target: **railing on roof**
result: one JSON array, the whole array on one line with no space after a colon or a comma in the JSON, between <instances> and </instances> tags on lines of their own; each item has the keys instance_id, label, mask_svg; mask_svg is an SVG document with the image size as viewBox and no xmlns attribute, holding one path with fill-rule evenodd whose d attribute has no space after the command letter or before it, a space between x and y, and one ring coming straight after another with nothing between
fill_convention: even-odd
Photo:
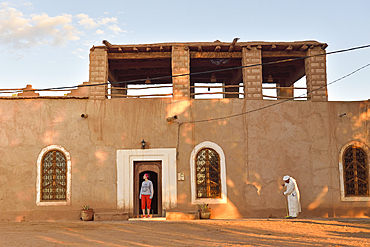
<instances>
[{"instance_id":1,"label":"railing on roof","mask_svg":"<svg viewBox=\"0 0 370 247\"><path fill-rule=\"evenodd\" d=\"M129 85L126 87L111 87L107 96L113 98L148 98L169 97L173 97L173 94L172 85L143 85L137 84L139 85ZM163 91L168 91L168 93L157 93L159 89L166 89Z\"/></svg>"},{"instance_id":2,"label":"railing on roof","mask_svg":"<svg viewBox=\"0 0 370 247\"><path fill-rule=\"evenodd\" d=\"M306 93L305 95L306 96L294 96L294 95L290 97L291 96L283 96L276 94L276 96L264 94L263 92L262 96L263 98L280 99L309 99L309 97ZM277 87L262 87L262 90L276 90L276 91L281 89L286 90L290 89L291 90L294 92L294 90L306 90L307 93L307 87L279 87L275 86Z\"/></svg>"},{"instance_id":3,"label":"railing on roof","mask_svg":"<svg viewBox=\"0 0 370 247\"><path fill-rule=\"evenodd\" d=\"M205 95L219 95L223 97L221 98L228 98L227 95L233 95L238 96L235 98L243 98L244 96L244 87L241 85L229 85L223 86L209 85L205 85L206 83L201 84L203 85L198 85L190 86L193 92L190 95L194 97L196 96ZM238 90L234 92L230 91L229 92L225 91L225 89L229 89L232 88L238 89ZM200 90L198 89L205 89L205 88L209 90L206 92L195 92L198 91ZM211 92L210 93L211 89L215 89L216 91ZM216 89L221 89L221 91L219 90Z\"/></svg>"}]
</instances>

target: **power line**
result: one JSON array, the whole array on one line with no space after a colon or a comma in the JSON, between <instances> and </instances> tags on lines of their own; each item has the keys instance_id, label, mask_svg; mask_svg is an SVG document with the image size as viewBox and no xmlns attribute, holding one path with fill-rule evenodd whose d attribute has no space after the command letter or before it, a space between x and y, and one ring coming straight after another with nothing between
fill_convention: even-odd
<instances>
[{"instance_id":1,"label":"power line","mask_svg":"<svg viewBox=\"0 0 370 247\"><path fill-rule=\"evenodd\" d=\"M249 111L223 117L214 118L202 120L192 121L190 121L178 123L177 142L177 146L176 151L177 149L176 155L176 159L178 158L180 141L180 131L181 125L186 124L193 124L198 123L207 122L225 119L236 117L248 114L255 112L275 106L282 104L289 101L294 100L294 98L290 98L292 99L288 99L277 102L266 106L255 109ZM361 70L369 66L370 66L370 63L367 64L341 77L329 83L314 90L312 90L306 93L299 96L297 97L300 97L329 86L352 75Z\"/></svg>"},{"instance_id":2,"label":"power line","mask_svg":"<svg viewBox=\"0 0 370 247\"><path fill-rule=\"evenodd\" d=\"M158 80L163 79L174 78L184 76L188 76L206 74L218 72L227 71L244 68L259 66L269 65L287 62L305 59L307 58L321 56L325 55L329 55L346 52L362 49L370 47L370 44L366 45L343 49L326 53L318 54L307 56L297 58L285 59L277 61L248 65L240 66L213 70L198 72L193 72L176 75L173 75L157 77L149 78L149 80ZM4 91L1 93L14 93L18 92L37 91L48 91L66 89L72 89L86 87L91 87L109 85L113 85L123 83L130 83L141 82L147 80L148 78L143 79L137 79L124 81L114 82L113 83L109 82L97 84L87 84L74 86L58 87L46 88L42 89L22 90L14 90Z\"/></svg>"},{"instance_id":3,"label":"power line","mask_svg":"<svg viewBox=\"0 0 370 247\"><path fill-rule=\"evenodd\" d=\"M180 125L188 123L196 123L207 122L212 121L225 119L239 116L247 114L261 110L278 105L295 99L293 98L295 97L277 102L266 106L255 109L249 111L223 117L214 118L210 119L193 121L190 121L179 123ZM325 85L313 90L307 92L297 97L303 97L301 96L307 95L313 92L329 86L352 75L361 70L369 66L370 66L370 63L367 64L341 77Z\"/></svg>"}]
</instances>

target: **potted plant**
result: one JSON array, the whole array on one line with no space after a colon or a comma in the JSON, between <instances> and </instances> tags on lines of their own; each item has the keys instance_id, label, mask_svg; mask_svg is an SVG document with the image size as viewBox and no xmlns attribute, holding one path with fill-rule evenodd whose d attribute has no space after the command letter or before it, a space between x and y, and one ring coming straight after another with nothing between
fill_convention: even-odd
<instances>
[{"instance_id":1,"label":"potted plant","mask_svg":"<svg viewBox=\"0 0 370 247\"><path fill-rule=\"evenodd\" d=\"M198 204L200 214L200 218L203 219L209 219L211 215L211 213L210 209L209 204L202 203L204 204Z\"/></svg>"},{"instance_id":2,"label":"potted plant","mask_svg":"<svg viewBox=\"0 0 370 247\"><path fill-rule=\"evenodd\" d=\"M93 209L88 206L90 205L84 205L83 207L82 205L81 215L81 219L85 221L91 221L93 219L94 213Z\"/></svg>"}]
</instances>

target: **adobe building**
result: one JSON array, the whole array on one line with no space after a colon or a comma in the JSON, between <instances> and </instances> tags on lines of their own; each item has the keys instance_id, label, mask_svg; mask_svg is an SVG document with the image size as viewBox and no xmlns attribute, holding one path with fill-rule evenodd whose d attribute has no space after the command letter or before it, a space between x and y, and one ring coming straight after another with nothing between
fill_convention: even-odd
<instances>
[{"instance_id":1,"label":"adobe building","mask_svg":"<svg viewBox=\"0 0 370 247\"><path fill-rule=\"evenodd\" d=\"M166 215L168 219L192 218L198 209L197 204L209 203L212 211L212 218L282 217L286 215L284 191L282 177L288 174L296 179L301 193L302 217L368 217L370 212L369 177L369 101L349 102L329 102L327 94L326 59L325 51L327 44L314 41L290 42L239 42L236 38L231 42L174 43L130 45L114 45L106 41L90 50L90 79L64 96L40 96L30 85L17 95L0 97L0 221L78 220L81 206L88 205L95 210L95 220L139 216L139 187L144 173L149 173L154 184L153 215L157 217ZM298 80L305 80L305 95L298 97L295 93ZM275 92L273 96L264 94L266 85Z\"/></svg>"}]
</instances>

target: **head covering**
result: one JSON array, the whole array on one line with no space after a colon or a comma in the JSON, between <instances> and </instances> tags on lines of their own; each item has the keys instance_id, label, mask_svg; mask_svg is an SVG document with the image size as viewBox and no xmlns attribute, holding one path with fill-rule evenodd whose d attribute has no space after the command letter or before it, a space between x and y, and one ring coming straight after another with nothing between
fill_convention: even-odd
<instances>
[{"instance_id":1,"label":"head covering","mask_svg":"<svg viewBox=\"0 0 370 247\"><path fill-rule=\"evenodd\" d=\"M283 178L284 182L285 181L291 178L290 177L289 175L285 175Z\"/></svg>"},{"instance_id":2,"label":"head covering","mask_svg":"<svg viewBox=\"0 0 370 247\"><path fill-rule=\"evenodd\" d=\"M144 177L145 175L147 179L149 179L149 175L148 174L144 174Z\"/></svg>"}]
</instances>

